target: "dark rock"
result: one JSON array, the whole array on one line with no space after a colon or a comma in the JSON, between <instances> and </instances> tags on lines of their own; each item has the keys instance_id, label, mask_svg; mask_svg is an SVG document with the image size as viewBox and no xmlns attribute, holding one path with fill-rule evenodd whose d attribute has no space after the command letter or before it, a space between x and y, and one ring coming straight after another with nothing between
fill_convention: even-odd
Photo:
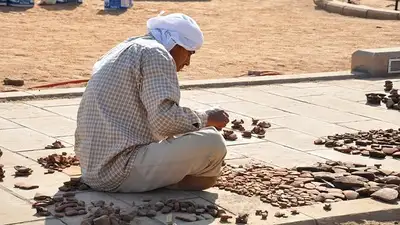
<instances>
[{"instance_id":1,"label":"dark rock","mask_svg":"<svg viewBox=\"0 0 400 225\"><path fill-rule=\"evenodd\" d=\"M105 215L101 216L97 218L93 219L93 224L96 225L110 225L110 221L109 216Z\"/></svg>"},{"instance_id":2,"label":"dark rock","mask_svg":"<svg viewBox=\"0 0 400 225\"><path fill-rule=\"evenodd\" d=\"M382 159L386 157L386 154L382 152L374 150L370 150L369 153L370 157L375 158Z\"/></svg>"},{"instance_id":3,"label":"dark rock","mask_svg":"<svg viewBox=\"0 0 400 225\"><path fill-rule=\"evenodd\" d=\"M383 188L377 191L372 194L371 195L372 198L380 200L386 202L393 202L397 199L399 194L398 191L390 188Z\"/></svg>"},{"instance_id":4,"label":"dark rock","mask_svg":"<svg viewBox=\"0 0 400 225\"><path fill-rule=\"evenodd\" d=\"M400 185L400 177L394 176L389 176L385 177L380 179L380 180L387 184L393 184Z\"/></svg>"},{"instance_id":5,"label":"dark rock","mask_svg":"<svg viewBox=\"0 0 400 225\"><path fill-rule=\"evenodd\" d=\"M174 218L187 222L193 222L197 220L197 218L195 214L180 214L182 215L178 215Z\"/></svg>"},{"instance_id":6,"label":"dark rock","mask_svg":"<svg viewBox=\"0 0 400 225\"><path fill-rule=\"evenodd\" d=\"M337 178L331 182L337 187L341 189L350 189L360 187L364 187L367 180L364 178L365 179L364 181L359 179L355 176L348 176L344 177L345 176Z\"/></svg>"},{"instance_id":7,"label":"dark rock","mask_svg":"<svg viewBox=\"0 0 400 225\"><path fill-rule=\"evenodd\" d=\"M362 177L363 177L371 181L373 181L375 178L375 174L373 172L361 171L356 171L351 173L352 175L356 175Z\"/></svg>"}]
</instances>

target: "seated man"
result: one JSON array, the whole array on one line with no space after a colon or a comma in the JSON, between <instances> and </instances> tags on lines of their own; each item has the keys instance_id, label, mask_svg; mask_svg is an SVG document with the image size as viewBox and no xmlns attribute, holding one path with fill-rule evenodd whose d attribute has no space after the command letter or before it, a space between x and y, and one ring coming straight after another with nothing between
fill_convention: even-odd
<instances>
[{"instance_id":1,"label":"seated man","mask_svg":"<svg viewBox=\"0 0 400 225\"><path fill-rule=\"evenodd\" d=\"M94 66L92 76L83 95L77 115L77 128L75 134L75 151L80 160L82 172L82 180L94 190L114 192L142 192L164 187L185 190L201 190L213 186L220 174L223 161L226 155L225 141L217 130L225 126L229 121L228 113L218 109L203 111L195 111L179 105L180 95L177 72L190 64L190 57L203 44L203 34L194 20L184 14L172 14L165 16L158 16L147 21L149 33L143 36L131 38L119 44L102 57Z\"/></svg>"}]
</instances>

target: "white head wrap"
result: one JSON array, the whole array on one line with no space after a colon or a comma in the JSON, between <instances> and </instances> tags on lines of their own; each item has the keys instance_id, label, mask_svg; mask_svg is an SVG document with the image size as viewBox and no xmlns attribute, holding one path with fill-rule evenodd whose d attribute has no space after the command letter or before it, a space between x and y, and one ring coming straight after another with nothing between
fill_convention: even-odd
<instances>
[{"instance_id":1,"label":"white head wrap","mask_svg":"<svg viewBox=\"0 0 400 225\"><path fill-rule=\"evenodd\" d=\"M157 41L158 41L169 51L177 44L189 51L195 51L199 49L202 45L204 40L203 34L196 22L193 19L186 15L179 13L170 14L162 17L162 13L156 17L151 18L147 22L147 26L149 33L153 35Z\"/></svg>"}]
</instances>

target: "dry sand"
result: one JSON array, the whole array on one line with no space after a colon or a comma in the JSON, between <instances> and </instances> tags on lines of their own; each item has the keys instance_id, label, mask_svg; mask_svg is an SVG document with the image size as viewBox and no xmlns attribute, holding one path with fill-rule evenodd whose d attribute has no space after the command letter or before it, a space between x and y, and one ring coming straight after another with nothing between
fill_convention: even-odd
<instances>
[{"instance_id":1,"label":"dry sand","mask_svg":"<svg viewBox=\"0 0 400 225\"><path fill-rule=\"evenodd\" d=\"M103 11L103 0L84 0L84 4L78 7L63 5L37 7L23 11L14 8L0 7L0 80L6 77L24 79L26 83L25 87L40 84L85 78L89 78L93 63L103 54L118 43L131 36L142 34L146 32L145 24L147 19L158 14L162 9L168 13L183 12L193 17L203 29L205 37L204 47L193 56L191 66L179 74L181 80L194 79L205 79L237 76L245 73L249 70L273 70L288 74L333 71L349 69L351 54L359 48L398 47L398 21L384 21L347 17L315 9L312 0L295 1L291 0L245 0L179 1L134 1L134 8L116 16ZM0 90L5 88L0 86Z\"/></svg>"}]
</instances>

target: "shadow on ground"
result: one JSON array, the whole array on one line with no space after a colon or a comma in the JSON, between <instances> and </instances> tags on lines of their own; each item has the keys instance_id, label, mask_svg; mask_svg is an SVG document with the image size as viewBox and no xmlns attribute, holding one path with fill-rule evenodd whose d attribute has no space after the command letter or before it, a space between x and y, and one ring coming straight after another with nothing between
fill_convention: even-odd
<instances>
[{"instance_id":1,"label":"shadow on ground","mask_svg":"<svg viewBox=\"0 0 400 225\"><path fill-rule=\"evenodd\" d=\"M38 7L51 11L60 11L65 10L69 11L74 10L78 7L80 6L80 4L74 3L61 3L63 4L58 3L57 4L51 5L41 5Z\"/></svg>"},{"instance_id":2,"label":"shadow on ground","mask_svg":"<svg viewBox=\"0 0 400 225\"><path fill-rule=\"evenodd\" d=\"M129 214L133 212L134 208L139 208L149 204L154 205L159 202L178 201L182 204L182 202L191 202L195 205L202 205L206 206L212 204L213 206L218 196L216 193L210 193L206 191L200 191L201 194L208 197L206 201L205 198L201 198L189 192L163 189L156 190L142 193L111 193L99 192L90 190L86 191L68 192L63 192L59 191L52 196L53 199L57 199L57 197L64 196L63 201L66 202L68 201L77 202L78 206L82 205L85 201L85 207L88 213L84 215L65 216L65 212L63 217L59 218L64 224L73 225L79 225L87 216L92 215L93 209L98 209L99 204L106 204L103 208L109 210L110 203L114 209L120 208L120 214ZM150 225L167 224L167 214L162 214L160 208L154 217L142 216L137 215L131 220L130 224L143 224ZM51 217L56 217L60 210L56 210L57 203L47 207L52 216L48 217L46 219L44 225L58 225ZM188 213L178 212L172 212L173 221L179 224L184 222L174 217L182 215L189 215ZM205 225L214 223L215 218L196 221L195 225ZM74 195L70 193L76 193Z\"/></svg>"},{"instance_id":3,"label":"shadow on ground","mask_svg":"<svg viewBox=\"0 0 400 225\"><path fill-rule=\"evenodd\" d=\"M27 10L34 8L32 7L18 7L4 6L0 6L0 12L5 13L22 12L29 11Z\"/></svg>"}]
</instances>

